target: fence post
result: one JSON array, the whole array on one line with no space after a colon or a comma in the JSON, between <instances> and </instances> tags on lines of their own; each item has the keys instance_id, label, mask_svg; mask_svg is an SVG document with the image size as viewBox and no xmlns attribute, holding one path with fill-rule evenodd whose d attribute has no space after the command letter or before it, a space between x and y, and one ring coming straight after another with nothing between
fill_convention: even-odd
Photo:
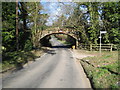
<instances>
[{"instance_id":1,"label":"fence post","mask_svg":"<svg viewBox=\"0 0 120 90\"><path fill-rule=\"evenodd\" d=\"M90 44L90 51L92 51L92 44Z\"/></svg>"},{"instance_id":2,"label":"fence post","mask_svg":"<svg viewBox=\"0 0 120 90\"><path fill-rule=\"evenodd\" d=\"M75 47L76 49L79 48L79 43L77 39L76 42L76 46Z\"/></svg>"},{"instance_id":3,"label":"fence post","mask_svg":"<svg viewBox=\"0 0 120 90\"><path fill-rule=\"evenodd\" d=\"M112 53L112 48L113 44L111 44L110 50Z\"/></svg>"}]
</instances>

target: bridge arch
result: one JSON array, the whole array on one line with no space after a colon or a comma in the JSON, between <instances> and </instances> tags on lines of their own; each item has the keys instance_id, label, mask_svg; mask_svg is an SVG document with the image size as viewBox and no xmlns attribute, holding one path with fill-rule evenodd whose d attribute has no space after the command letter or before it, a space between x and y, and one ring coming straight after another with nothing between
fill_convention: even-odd
<instances>
[{"instance_id":1,"label":"bridge arch","mask_svg":"<svg viewBox=\"0 0 120 90\"><path fill-rule=\"evenodd\" d=\"M71 42L70 48L71 47L74 45L76 48L77 46L77 38L73 36L68 33L60 32L54 32L46 34L39 39L40 44L43 46L51 46L49 40L50 40L50 36L53 35L60 35L61 34L66 35L70 38L71 38L69 42ZM46 44L48 45L45 45Z\"/></svg>"}]
</instances>

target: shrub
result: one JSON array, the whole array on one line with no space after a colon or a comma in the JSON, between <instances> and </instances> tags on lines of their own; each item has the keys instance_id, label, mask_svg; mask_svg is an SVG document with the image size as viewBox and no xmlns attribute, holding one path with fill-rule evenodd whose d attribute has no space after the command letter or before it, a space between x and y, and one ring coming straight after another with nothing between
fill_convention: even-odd
<instances>
[{"instance_id":1,"label":"shrub","mask_svg":"<svg viewBox=\"0 0 120 90\"><path fill-rule=\"evenodd\" d=\"M32 40L27 40L25 43L24 49L25 51L29 51L32 50L33 45L31 41Z\"/></svg>"}]
</instances>

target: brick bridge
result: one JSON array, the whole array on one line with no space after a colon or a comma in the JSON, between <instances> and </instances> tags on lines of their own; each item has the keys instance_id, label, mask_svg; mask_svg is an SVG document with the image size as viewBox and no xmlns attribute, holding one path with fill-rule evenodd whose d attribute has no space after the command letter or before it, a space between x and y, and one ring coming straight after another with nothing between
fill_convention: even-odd
<instances>
[{"instance_id":1,"label":"brick bridge","mask_svg":"<svg viewBox=\"0 0 120 90\"><path fill-rule=\"evenodd\" d=\"M42 31L41 38L40 36L39 41L43 38L50 35L55 34L64 34L69 36L75 39L76 41L76 45L75 45L77 48L78 44L78 39L79 41L78 35L77 35L75 30L66 28L62 28L57 27L53 28L50 28Z\"/></svg>"}]
</instances>

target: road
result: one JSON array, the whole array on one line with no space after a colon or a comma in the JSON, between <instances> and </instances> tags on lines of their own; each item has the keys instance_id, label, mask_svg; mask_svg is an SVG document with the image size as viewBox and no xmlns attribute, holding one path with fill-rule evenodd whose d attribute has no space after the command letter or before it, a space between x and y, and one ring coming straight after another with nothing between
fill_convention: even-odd
<instances>
[{"instance_id":1,"label":"road","mask_svg":"<svg viewBox=\"0 0 120 90\"><path fill-rule=\"evenodd\" d=\"M66 48L53 48L50 50L40 58L36 59L36 61L28 65L22 69L18 71L14 72L11 74L3 78L3 88L91 88L89 81L86 77L84 73L82 68L79 63L75 60L73 55L70 49ZM62 45L56 38L52 37L51 41L53 44L51 45L58 45L56 44Z\"/></svg>"}]
</instances>

